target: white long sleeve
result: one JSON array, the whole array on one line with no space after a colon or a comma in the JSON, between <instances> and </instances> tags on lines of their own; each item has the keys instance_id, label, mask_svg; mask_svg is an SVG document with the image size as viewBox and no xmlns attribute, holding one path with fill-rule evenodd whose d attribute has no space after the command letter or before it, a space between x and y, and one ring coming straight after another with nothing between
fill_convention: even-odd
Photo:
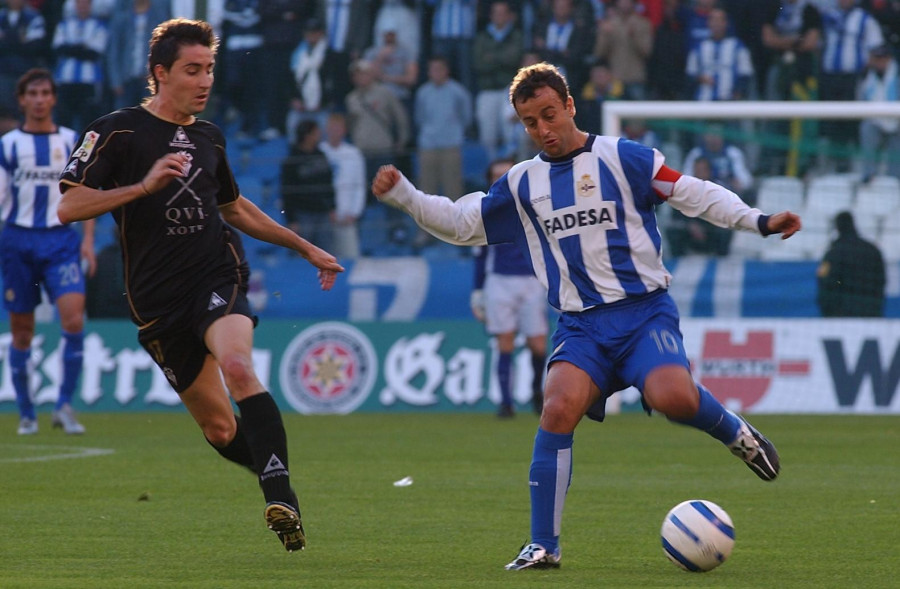
<instances>
[{"instance_id":1,"label":"white long sleeve","mask_svg":"<svg viewBox=\"0 0 900 589\"><path fill-rule=\"evenodd\" d=\"M382 197L385 202L405 211L415 220L418 225L431 234L441 240L455 245L464 245L471 246L488 244L481 214L481 200L486 195L482 192L469 193L454 201L444 196L429 195L417 189L406 177L401 175L401 180Z\"/></svg>"},{"instance_id":2,"label":"white long sleeve","mask_svg":"<svg viewBox=\"0 0 900 589\"><path fill-rule=\"evenodd\" d=\"M753 232L759 234L758 220L763 213L758 209L750 207L735 193L710 181L704 181L692 176L683 175L675 182L673 191L667 200L669 204L689 217L699 217L719 227L734 228Z\"/></svg>"}]
</instances>

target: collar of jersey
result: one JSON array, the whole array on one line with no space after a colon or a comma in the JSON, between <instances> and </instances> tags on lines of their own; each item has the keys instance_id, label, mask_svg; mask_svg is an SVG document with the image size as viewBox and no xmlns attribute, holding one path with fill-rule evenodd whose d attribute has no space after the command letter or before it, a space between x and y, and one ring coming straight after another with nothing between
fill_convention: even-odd
<instances>
[{"instance_id":1,"label":"collar of jersey","mask_svg":"<svg viewBox=\"0 0 900 589\"><path fill-rule=\"evenodd\" d=\"M582 153L589 152L591 151L593 143L596 137L595 135L589 133L587 140L583 146L563 156L557 157L552 157L543 152L540 152L539 157L543 160L549 163L555 163L568 161Z\"/></svg>"}]
</instances>

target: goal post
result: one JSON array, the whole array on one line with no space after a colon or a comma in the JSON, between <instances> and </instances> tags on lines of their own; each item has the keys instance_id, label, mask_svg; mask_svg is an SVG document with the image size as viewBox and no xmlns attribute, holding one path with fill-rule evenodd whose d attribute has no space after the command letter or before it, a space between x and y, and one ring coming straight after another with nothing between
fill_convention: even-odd
<instances>
[{"instance_id":1,"label":"goal post","mask_svg":"<svg viewBox=\"0 0 900 589\"><path fill-rule=\"evenodd\" d=\"M621 135L623 119L633 118L652 119L732 120L751 119L857 119L879 117L900 117L900 102L835 101L619 101L608 101L603 103L603 134L616 136Z\"/></svg>"}]
</instances>

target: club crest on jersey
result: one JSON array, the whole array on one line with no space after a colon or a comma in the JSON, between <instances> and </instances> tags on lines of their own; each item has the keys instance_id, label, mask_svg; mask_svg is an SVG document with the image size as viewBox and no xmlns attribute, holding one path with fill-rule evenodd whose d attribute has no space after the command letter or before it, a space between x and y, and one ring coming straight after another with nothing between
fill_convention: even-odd
<instances>
[{"instance_id":1,"label":"club crest on jersey","mask_svg":"<svg viewBox=\"0 0 900 589\"><path fill-rule=\"evenodd\" d=\"M187 149L196 149L196 146L191 141L182 126L178 126L172 140L169 142L169 146L172 147Z\"/></svg>"},{"instance_id":2,"label":"club crest on jersey","mask_svg":"<svg viewBox=\"0 0 900 589\"><path fill-rule=\"evenodd\" d=\"M83 162L87 162L93 151L100 136L100 134L94 131L88 131L85 135L81 146L74 152L73 157Z\"/></svg>"},{"instance_id":3,"label":"club crest on jersey","mask_svg":"<svg viewBox=\"0 0 900 589\"><path fill-rule=\"evenodd\" d=\"M584 174L577 183L577 195L584 197L591 196L596 190L596 184L588 174Z\"/></svg>"}]
</instances>

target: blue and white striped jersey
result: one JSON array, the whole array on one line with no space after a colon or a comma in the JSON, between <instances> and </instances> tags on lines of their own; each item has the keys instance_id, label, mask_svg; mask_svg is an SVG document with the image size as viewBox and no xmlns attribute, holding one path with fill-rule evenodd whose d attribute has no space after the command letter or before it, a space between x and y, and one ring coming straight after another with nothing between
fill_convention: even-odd
<instances>
[{"instance_id":1,"label":"blue and white striped jersey","mask_svg":"<svg viewBox=\"0 0 900 589\"><path fill-rule=\"evenodd\" d=\"M659 151L622 138L589 135L584 147L562 158L552 159L542 154L516 165L486 193L470 193L453 202L448 198L424 194L404 178L381 198L406 210L424 228L441 240L460 245L512 242L517 244L548 291L550 305L562 311L577 312L668 287L671 276L662 263L661 242L654 206L666 201L688 216L701 217L717 226L737 228L760 233L767 217L742 201L736 194L716 184L680 174L664 166L664 158Z\"/></svg>"},{"instance_id":2,"label":"blue and white striped jersey","mask_svg":"<svg viewBox=\"0 0 900 589\"><path fill-rule=\"evenodd\" d=\"M108 29L101 19L91 17L83 20L75 17L64 20L57 25L53 41L53 48L56 53L57 62L54 74L57 82L61 84L96 84L103 81L103 59L108 43Z\"/></svg>"},{"instance_id":3,"label":"blue and white striped jersey","mask_svg":"<svg viewBox=\"0 0 900 589\"><path fill-rule=\"evenodd\" d=\"M710 38L702 41L698 46L690 51L685 72L692 77L707 76L714 81L711 85L699 84L694 98L699 101L720 100L733 100L740 97L735 94L745 93L754 72L750 53L746 46L735 36L717 40Z\"/></svg>"},{"instance_id":4,"label":"blue and white striped jersey","mask_svg":"<svg viewBox=\"0 0 900 589\"><path fill-rule=\"evenodd\" d=\"M0 202L2 206L3 222L27 228L47 228L61 225L58 219L57 210L60 199L59 180L72 151L77 137L74 130L59 126L55 133L30 133L15 129L0 137Z\"/></svg>"},{"instance_id":5,"label":"blue and white striped jersey","mask_svg":"<svg viewBox=\"0 0 900 589\"><path fill-rule=\"evenodd\" d=\"M822 72L838 74L842 73L861 74L867 65L870 50L884 43L883 34L877 21L862 8L857 6L845 12L836 8L822 12L824 31L824 50L822 56Z\"/></svg>"}]
</instances>

